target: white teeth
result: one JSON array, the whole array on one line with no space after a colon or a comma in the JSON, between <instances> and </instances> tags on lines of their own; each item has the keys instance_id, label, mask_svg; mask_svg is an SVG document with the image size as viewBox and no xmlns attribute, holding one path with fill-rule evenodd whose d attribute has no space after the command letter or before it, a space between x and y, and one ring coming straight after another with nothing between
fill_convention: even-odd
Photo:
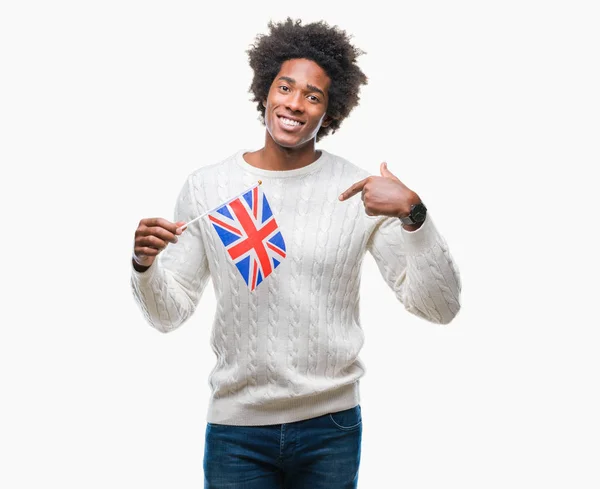
<instances>
[{"instance_id":1,"label":"white teeth","mask_svg":"<svg viewBox=\"0 0 600 489\"><path fill-rule=\"evenodd\" d=\"M282 123L292 126L298 126L302 124L300 122L291 120L284 117L279 118L281 119Z\"/></svg>"}]
</instances>

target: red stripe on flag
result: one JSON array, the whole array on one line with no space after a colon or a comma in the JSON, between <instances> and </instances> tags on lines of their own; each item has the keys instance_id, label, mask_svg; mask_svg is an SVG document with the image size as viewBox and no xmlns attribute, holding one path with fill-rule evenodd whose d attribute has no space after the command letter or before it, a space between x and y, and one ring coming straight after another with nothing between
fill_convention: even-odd
<instances>
[{"instance_id":1,"label":"red stripe on flag","mask_svg":"<svg viewBox=\"0 0 600 489\"><path fill-rule=\"evenodd\" d=\"M254 290L256 286L257 275L258 265L255 260L253 260L254 264L254 267L252 283L251 290Z\"/></svg>"},{"instance_id":2,"label":"red stripe on flag","mask_svg":"<svg viewBox=\"0 0 600 489\"><path fill-rule=\"evenodd\" d=\"M267 242L266 244L268 248L282 256L284 259L286 255L287 254L280 249L281 248L276 247L270 243Z\"/></svg>"},{"instance_id":3,"label":"red stripe on flag","mask_svg":"<svg viewBox=\"0 0 600 489\"><path fill-rule=\"evenodd\" d=\"M251 217L244 206L239 199L230 203L230 207L234 212L248 237L228 250L230 255L233 260L252 249L254 249L259 260L263 273L263 277L267 276L271 273L272 269L271 263L263 240L265 239L277 229L277 225L274 219L269 220L262 228L257 230Z\"/></svg>"},{"instance_id":4,"label":"red stripe on flag","mask_svg":"<svg viewBox=\"0 0 600 489\"><path fill-rule=\"evenodd\" d=\"M235 234L242 237L242 233L237 229L229 225L218 219L212 215L209 215L209 220L227 229Z\"/></svg>"}]
</instances>

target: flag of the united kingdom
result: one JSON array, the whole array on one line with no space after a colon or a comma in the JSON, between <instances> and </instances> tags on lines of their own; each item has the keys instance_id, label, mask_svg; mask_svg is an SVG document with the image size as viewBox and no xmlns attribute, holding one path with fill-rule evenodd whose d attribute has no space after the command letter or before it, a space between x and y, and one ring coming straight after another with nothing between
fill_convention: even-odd
<instances>
[{"instance_id":1,"label":"flag of the united kingdom","mask_svg":"<svg viewBox=\"0 0 600 489\"><path fill-rule=\"evenodd\" d=\"M213 211L208 217L231 258L252 292L281 262L286 256L286 246L282 235L276 222L266 197L259 184L240 196Z\"/></svg>"}]
</instances>

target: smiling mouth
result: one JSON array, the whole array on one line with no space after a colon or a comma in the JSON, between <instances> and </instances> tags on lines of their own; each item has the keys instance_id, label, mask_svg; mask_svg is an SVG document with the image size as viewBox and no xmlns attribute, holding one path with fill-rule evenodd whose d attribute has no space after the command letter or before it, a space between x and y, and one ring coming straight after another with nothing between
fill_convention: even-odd
<instances>
[{"instance_id":1,"label":"smiling mouth","mask_svg":"<svg viewBox=\"0 0 600 489\"><path fill-rule=\"evenodd\" d=\"M293 128L302 126L304 123L290 119L284 116L278 116L279 119L282 125L285 127Z\"/></svg>"}]
</instances>

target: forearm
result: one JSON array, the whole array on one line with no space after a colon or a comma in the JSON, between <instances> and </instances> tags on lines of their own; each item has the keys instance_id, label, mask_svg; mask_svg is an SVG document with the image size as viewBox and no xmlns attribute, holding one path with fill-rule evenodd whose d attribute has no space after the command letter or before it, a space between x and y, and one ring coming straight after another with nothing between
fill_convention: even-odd
<instances>
[{"instance_id":1,"label":"forearm","mask_svg":"<svg viewBox=\"0 0 600 489\"><path fill-rule=\"evenodd\" d=\"M460 309L460 278L458 269L448 250L447 246L428 216L426 221L415 231L409 232L406 228L402 229L396 221L388 220L377 230L371 244L371 251L385 280L408 311L428 321L441 324L447 324L455 317Z\"/></svg>"},{"instance_id":2,"label":"forearm","mask_svg":"<svg viewBox=\"0 0 600 489\"><path fill-rule=\"evenodd\" d=\"M424 250L406 255L406 282L403 288L403 302L408 311L429 321L440 324L449 324L460 311L460 277L455 263L449 253L445 242L439 236L434 245Z\"/></svg>"},{"instance_id":3,"label":"forearm","mask_svg":"<svg viewBox=\"0 0 600 489\"><path fill-rule=\"evenodd\" d=\"M132 259L131 283L133 294L147 321L156 329L163 332L169 332L183 324L193 313L209 277L208 261L204 248L199 222L184 231L178 238L177 242L171 243L157 256L149 267L143 266ZM176 206L174 222L187 222L197 216L196 196L188 178L181 191Z\"/></svg>"},{"instance_id":4,"label":"forearm","mask_svg":"<svg viewBox=\"0 0 600 489\"><path fill-rule=\"evenodd\" d=\"M170 332L183 324L193 313L208 277L204 274L199 274L198 279L186 286L174 278L173 274L163 267L158 261L142 273L132 269L131 284L134 297L149 324L160 332Z\"/></svg>"}]
</instances>

